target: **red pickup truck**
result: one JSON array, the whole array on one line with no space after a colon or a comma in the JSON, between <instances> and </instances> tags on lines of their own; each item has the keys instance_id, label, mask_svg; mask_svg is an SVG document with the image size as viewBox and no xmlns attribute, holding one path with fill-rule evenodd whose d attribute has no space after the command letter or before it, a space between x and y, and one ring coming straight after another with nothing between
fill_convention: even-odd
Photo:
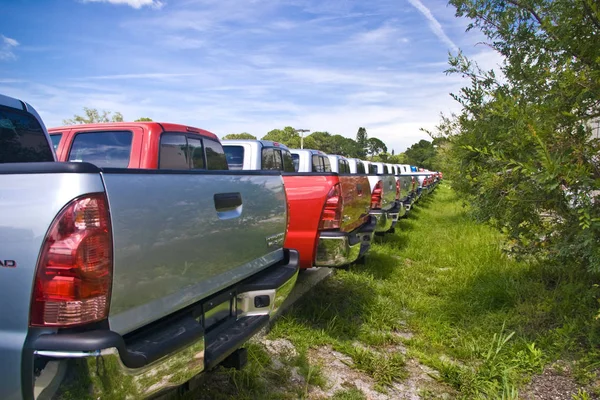
<instances>
[{"instance_id":1,"label":"red pickup truck","mask_svg":"<svg viewBox=\"0 0 600 400\"><path fill-rule=\"evenodd\" d=\"M278 170L282 172L289 206L289 227L284 246L296 249L300 252L300 268L323 267L341 267L356 261L369 250L377 218L369 216L371 197L368 177L352 175L346 163L339 168L340 173L332 172L332 167L326 154L317 150L290 150L285 146L276 142L260 140L222 140L230 169L259 170Z\"/></svg>"}]
</instances>

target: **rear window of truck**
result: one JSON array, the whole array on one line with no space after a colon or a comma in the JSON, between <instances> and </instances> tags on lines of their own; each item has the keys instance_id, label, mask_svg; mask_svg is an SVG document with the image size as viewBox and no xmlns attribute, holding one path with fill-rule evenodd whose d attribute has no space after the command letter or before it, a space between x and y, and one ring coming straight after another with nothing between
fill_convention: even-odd
<instances>
[{"instance_id":1,"label":"rear window of truck","mask_svg":"<svg viewBox=\"0 0 600 400\"><path fill-rule=\"evenodd\" d=\"M101 132L85 132L77 133L72 143L69 154L68 161L89 162L99 167L126 168L129 164L133 134L129 131L105 131Z\"/></svg>"},{"instance_id":2,"label":"rear window of truck","mask_svg":"<svg viewBox=\"0 0 600 400\"><path fill-rule=\"evenodd\" d=\"M296 172L298 172L299 168L299 158L300 158L298 154L292 154L292 159L295 171Z\"/></svg>"},{"instance_id":3,"label":"rear window of truck","mask_svg":"<svg viewBox=\"0 0 600 400\"><path fill-rule=\"evenodd\" d=\"M35 162L43 162L54 161L52 150L42 127L34 116L26 112L5 107L0 107L0 163Z\"/></svg>"},{"instance_id":4,"label":"rear window of truck","mask_svg":"<svg viewBox=\"0 0 600 400\"><path fill-rule=\"evenodd\" d=\"M283 170L283 162L281 156L281 152L277 150L277 151L273 148L268 148L266 147L261 149L261 170Z\"/></svg>"},{"instance_id":5,"label":"rear window of truck","mask_svg":"<svg viewBox=\"0 0 600 400\"><path fill-rule=\"evenodd\" d=\"M331 172L331 166L328 158L324 156L317 155L313 155L312 158L312 171L315 172Z\"/></svg>"},{"instance_id":6,"label":"rear window of truck","mask_svg":"<svg viewBox=\"0 0 600 400\"><path fill-rule=\"evenodd\" d=\"M159 161L159 169L176 169L180 170L193 169L224 170L228 170L227 160L222 147L219 143L199 136L169 133L161 135Z\"/></svg>"},{"instance_id":7,"label":"rear window of truck","mask_svg":"<svg viewBox=\"0 0 600 400\"><path fill-rule=\"evenodd\" d=\"M232 170L243 170L244 150L244 146L224 146L224 150L229 169Z\"/></svg>"},{"instance_id":8,"label":"rear window of truck","mask_svg":"<svg viewBox=\"0 0 600 400\"><path fill-rule=\"evenodd\" d=\"M357 174L364 174L366 173L364 163L360 161L357 161Z\"/></svg>"},{"instance_id":9,"label":"rear window of truck","mask_svg":"<svg viewBox=\"0 0 600 400\"><path fill-rule=\"evenodd\" d=\"M369 166L369 173L370 175L374 175L377 174L377 167L375 165L371 164Z\"/></svg>"},{"instance_id":10,"label":"rear window of truck","mask_svg":"<svg viewBox=\"0 0 600 400\"><path fill-rule=\"evenodd\" d=\"M339 159L338 160L338 169L339 173L350 173L350 169L349 164L347 160Z\"/></svg>"}]
</instances>

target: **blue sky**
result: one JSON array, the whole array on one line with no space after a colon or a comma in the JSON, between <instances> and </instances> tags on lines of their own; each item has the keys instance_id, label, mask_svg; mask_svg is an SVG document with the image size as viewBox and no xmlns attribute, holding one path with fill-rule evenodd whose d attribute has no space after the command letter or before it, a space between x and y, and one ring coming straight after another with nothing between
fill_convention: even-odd
<instances>
[{"instance_id":1,"label":"blue sky","mask_svg":"<svg viewBox=\"0 0 600 400\"><path fill-rule=\"evenodd\" d=\"M359 126L365 126L369 135L382 139L390 149L400 152L427 135L419 131L419 127L432 128L438 121L440 112L458 111L458 105L448 95L467 83L456 76L445 76L447 53L459 49L485 67L494 67L501 59L483 44L480 32L465 32L468 20L454 18L454 9L442 0L44 0L3 0L3 22L0 26L0 93L20 98L33 104L49 127L63 124L62 120L82 111L83 106L122 112L127 120L143 117L201 127L222 136L228 133L247 131L260 137L270 130L287 126L354 137Z\"/></svg>"}]
</instances>

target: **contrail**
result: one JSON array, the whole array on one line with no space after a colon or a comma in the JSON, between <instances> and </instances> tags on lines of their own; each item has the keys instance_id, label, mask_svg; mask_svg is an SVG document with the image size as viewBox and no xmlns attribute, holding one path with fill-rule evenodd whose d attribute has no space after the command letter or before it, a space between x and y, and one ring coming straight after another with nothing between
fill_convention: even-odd
<instances>
[{"instance_id":1,"label":"contrail","mask_svg":"<svg viewBox=\"0 0 600 400\"><path fill-rule=\"evenodd\" d=\"M448 45L453 51L458 52L459 48L445 33L441 25L428 8L419 0L408 0L411 5L416 8L419 12L423 14L425 18L429 21L429 26L431 30L440 40Z\"/></svg>"}]
</instances>

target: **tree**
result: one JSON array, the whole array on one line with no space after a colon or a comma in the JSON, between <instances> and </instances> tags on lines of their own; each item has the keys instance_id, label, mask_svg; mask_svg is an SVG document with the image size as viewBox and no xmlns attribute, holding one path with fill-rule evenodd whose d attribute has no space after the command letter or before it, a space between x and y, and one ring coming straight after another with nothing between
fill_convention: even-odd
<instances>
[{"instance_id":1,"label":"tree","mask_svg":"<svg viewBox=\"0 0 600 400\"><path fill-rule=\"evenodd\" d=\"M600 185L600 141L591 137L590 122L600 117L600 40L600 14L597 2L585 0L449 0L457 9L456 15L473 19L468 29L479 28L489 39L488 45L503 56L502 79L498 79L496 72L483 70L462 54L450 57L450 69L446 72L468 77L469 85L453 96L463 107L458 115L443 118L437 129L437 134L447 138L449 145L441 142L441 148L446 149L454 188L470 202L475 216L494 225L508 236L511 250L517 254L530 254L556 261L561 266L582 266L596 272L600 271L600 203L594 192Z\"/></svg>"},{"instance_id":2,"label":"tree","mask_svg":"<svg viewBox=\"0 0 600 400\"><path fill-rule=\"evenodd\" d=\"M142 117L137 119L133 122L152 122L153 120L151 118L147 117Z\"/></svg>"},{"instance_id":3,"label":"tree","mask_svg":"<svg viewBox=\"0 0 600 400\"><path fill-rule=\"evenodd\" d=\"M310 138L314 141L314 149L320 150L327 153L331 153L332 151L331 147L332 135L328 132L315 131L305 138L307 139Z\"/></svg>"},{"instance_id":4,"label":"tree","mask_svg":"<svg viewBox=\"0 0 600 400\"><path fill-rule=\"evenodd\" d=\"M357 132L356 139L356 143L358 144L359 152L357 156L360 158L364 158L366 156L368 149L368 137L367 133L366 128L362 127L360 127Z\"/></svg>"},{"instance_id":5,"label":"tree","mask_svg":"<svg viewBox=\"0 0 600 400\"><path fill-rule=\"evenodd\" d=\"M332 135L330 142L330 153L340 155L347 157L356 158L360 155L360 149L356 141L350 138L345 137L340 135Z\"/></svg>"},{"instance_id":6,"label":"tree","mask_svg":"<svg viewBox=\"0 0 600 400\"><path fill-rule=\"evenodd\" d=\"M241 140L245 139L249 139L256 140L257 138L253 135L246 132L242 132L244 133L234 133L228 134L222 137L223 140L230 140L241 139Z\"/></svg>"},{"instance_id":7,"label":"tree","mask_svg":"<svg viewBox=\"0 0 600 400\"><path fill-rule=\"evenodd\" d=\"M428 169L435 170L435 160L436 152L432 142L423 139L409 148L404 153L408 164L414 165Z\"/></svg>"},{"instance_id":8,"label":"tree","mask_svg":"<svg viewBox=\"0 0 600 400\"><path fill-rule=\"evenodd\" d=\"M123 116L120 112L116 112L114 115L110 116L112 112L103 110L104 111L100 112L96 109L92 109L85 107L83 107L85 116L75 115L73 119L69 119L63 120L63 124L66 125L82 124L95 123L119 122L123 122Z\"/></svg>"},{"instance_id":9,"label":"tree","mask_svg":"<svg viewBox=\"0 0 600 400\"><path fill-rule=\"evenodd\" d=\"M372 138L367 139L367 151L371 158L380 154L381 153L387 152L387 147L384 142L377 138L374 137Z\"/></svg>"},{"instance_id":10,"label":"tree","mask_svg":"<svg viewBox=\"0 0 600 400\"><path fill-rule=\"evenodd\" d=\"M275 129L268 132L261 140L266 140L275 141L283 144L290 148L301 148L301 138L299 134L293 127L288 126L283 129ZM309 149L315 149L316 144L313 138L312 139L310 135L304 138L304 148Z\"/></svg>"}]
</instances>

